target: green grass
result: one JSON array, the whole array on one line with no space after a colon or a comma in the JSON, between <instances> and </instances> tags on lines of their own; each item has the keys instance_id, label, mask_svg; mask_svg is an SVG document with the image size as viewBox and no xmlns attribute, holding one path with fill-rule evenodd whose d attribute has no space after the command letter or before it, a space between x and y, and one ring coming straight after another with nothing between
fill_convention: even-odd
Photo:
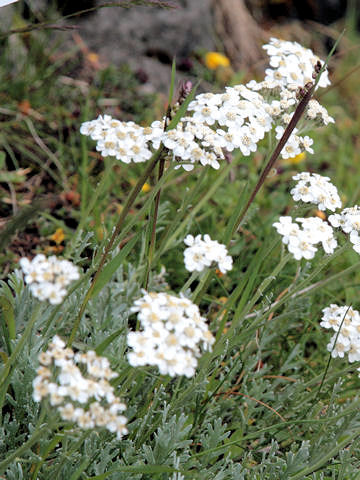
<instances>
[{"instance_id":1,"label":"green grass","mask_svg":"<svg viewBox=\"0 0 360 480\"><path fill-rule=\"evenodd\" d=\"M279 161L277 175L268 179L230 243L230 252L234 257L234 269L224 277L200 275L186 292L197 300L217 340L212 352L200 358L196 376L191 379L162 376L152 367L133 369L126 360L126 332L135 321L129 310L145 283L149 233L149 214L158 187L155 172L147 180L152 190L139 193L115 242L124 248L112 251L94 292L89 296L90 276L96 271L102 251L117 222L131 190L145 170L145 165L124 165L95 153L94 143L78 133L81 123L103 113L145 125L165 114L161 96L139 94L139 84L129 68L95 70L75 48L63 52L60 41L41 31L12 38L21 52L16 58L11 54L14 44L2 39L0 65L0 152L0 214L6 221L0 236L3 243L0 259L3 282L0 288L1 327L0 334L1 365L0 378L0 471L8 480L29 479L211 479L270 479L359 479L360 430L358 365L337 358L327 367L329 356L326 346L331 336L319 326L322 309L332 303L349 304L358 309L359 256L350 248L332 257L317 256L313 262L297 262L287 257L272 224L283 213L302 214L289 195L293 173L308 170L329 176L342 194L345 207L359 202L358 132L360 127L359 96L356 73L322 96L321 101L336 119L336 124L314 132L315 154L296 166ZM253 157L235 158L231 166L222 165L219 171L197 168L191 173L169 170L163 178L154 255L148 290L178 292L190 276L183 265L183 238L188 234L209 233L212 238L222 241L236 219L232 214L243 206L266 161L265 145ZM52 408L32 401L32 383L38 363L37 357L56 333L66 339L74 337L73 347L82 351L92 349L107 357L119 376L115 381L116 393L128 404L129 434L120 441L104 430L85 431L61 421ZM12 273L20 257L43 252L61 254L82 267L85 273L61 307L54 307L35 300L20 277ZM333 85L360 62L358 50L359 37L350 31L341 57L333 58ZM58 227L63 229L66 238L58 246L50 237ZM74 328L81 303L85 310L78 327ZM115 99L114 106L104 109L104 99Z\"/></svg>"}]
</instances>

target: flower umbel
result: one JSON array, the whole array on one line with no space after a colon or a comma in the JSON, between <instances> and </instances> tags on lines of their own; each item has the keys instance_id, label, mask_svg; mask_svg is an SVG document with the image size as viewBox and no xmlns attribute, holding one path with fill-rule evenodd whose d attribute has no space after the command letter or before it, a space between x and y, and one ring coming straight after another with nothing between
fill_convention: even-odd
<instances>
[{"instance_id":1,"label":"flower umbel","mask_svg":"<svg viewBox=\"0 0 360 480\"><path fill-rule=\"evenodd\" d=\"M286 41L272 37L269 43L263 46L270 58L270 68L265 70L266 74L265 80L274 80L281 81L284 85L293 84L302 87L307 83L313 80L312 74L313 74L315 65L319 62L322 63L318 57L309 49L302 47L299 43L295 42ZM327 87L330 83L326 69L321 76L318 85L320 87Z\"/></svg>"},{"instance_id":2,"label":"flower umbel","mask_svg":"<svg viewBox=\"0 0 360 480\"><path fill-rule=\"evenodd\" d=\"M118 375L112 371L106 358L97 356L93 350L86 353L75 353L71 348L66 348L65 343L56 335L49 346L47 351L40 353L39 358L40 366L37 371L37 376L33 382L33 399L38 402L47 396L51 405L57 408L62 419L76 423L82 428L86 429L98 427L103 427L116 434L119 439L128 433L126 426L127 418L119 414L125 410L127 406L114 395L114 390L108 381ZM81 371L86 370L86 375Z\"/></svg>"},{"instance_id":3,"label":"flower umbel","mask_svg":"<svg viewBox=\"0 0 360 480\"><path fill-rule=\"evenodd\" d=\"M138 162L146 162L161 144L166 147L170 158L177 162L177 166L189 171L193 169L195 164L208 165L215 169L220 167L219 160L225 160L224 153L239 149L243 156L249 156L257 150L258 144L275 125L277 132L277 138L280 138L295 112L298 101L297 93L298 88L313 80L313 76L321 66L320 60L311 51L294 42L286 42L272 38L269 44L264 46L270 57L270 69L266 70L267 75L264 81L259 83L253 80L246 85L237 85L233 87L226 87L224 91L216 94L209 92L199 94L188 104L188 110L173 129L166 130L167 121L165 117L160 121L154 121L149 127L143 127L132 122L123 122L106 115L82 124L80 132L90 137L97 142L96 149L105 157L110 155L125 163ZM299 127L299 133L295 130L281 152L283 159L292 158L305 151L313 153L311 137L299 135L309 124L322 125L334 121L316 100L311 100L305 112L306 123ZM209 52L207 57L208 67L214 69L221 65L227 67L229 60L224 56L215 52ZM321 74L318 86L327 86L329 82L326 71ZM181 94L182 101L189 90L188 84Z\"/></svg>"},{"instance_id":4,"label":"flower umbel","mask_svg":"<svg viewBox=\"0 0 360 480\"><path fill-rule=\"evenodd\" d=\"M197 363L197 359L201 354L201 350L211 350L211 346L215 340L208 328L205 318L201 317L198 307L185 297L178 297L163 293L144 292L144 296L135 301L132 311L137 312L142 331L130 332L127 338L128 346L133 349L128 354L129 363L133 366L153 365L158 367L161 374L167 374L171 376L182 375L189 377L194 376Z\"/></svg>"},{"instance_id":5,"label":"flower umbel","mask_svg":"<svg viewBox=\"0 0 360 480\"><path fill-rule=\"evenodd\" d=\"M296 260L300 260L301 258L312 259L317 251L316 245L321 243L325 253L332 254L337 246L337 242L334 237L333 230L329 225L318 217L300 218L296 218L296 224L290 216L279 217L279 221L272 224L283 237L282 242L287 245L289 252L292 253Z\"/></svg>"},{"instance_id":6,"label":"flower umbel","mask_svg":"<svg viewBox=\"0 0 360 480\"><path fill-rule=\"evenodd\" d=\"M184 243L189 246L184 251L184 260L186 269L191 272L196 271L202 271L205 267L209 267L214 262L218 264L218 267L221 273L225 273L232 269L232 257L228 255L228 252L226 246L216 241L211 240L210 236L206 234L203 240L199 234L195 238L191 235L189 235L184 239Z\"/></svg>"},{"instance_id":7,"label":"flower umbel","mask_svg":"<svg viewBox=\"0 0 360 480\"><path fill-rule=\"evenodd\" d=\"M321 326L327 329L331 329L335 332L327 346L328 351L331 352L331 357L339 357L343 358L346 353L350 363L360 360L360 315L358 311L347 305L339 306L336 304L331 304L330 306L323 309L322 321L320 323Z\"/></svg>"},{"instance_id":8,"label":"flower umbel","mask_svg":"<svg viewBox=\"0 0 360 480\"><path fill-rule=\"evenodd\" d=\"M339 214L329 215L329 221L333 227L340 227L344 233L350 233L350 241L353 245L353 249L358 253L360 253L360 234L359 236L360 228L360 207L356 205L355 206L342 210Z\"/></svg>"},{"instance_id":9,"label":"flower umbel","mask_svg":"<svg viewBox=\"0 0 360 480\"><path fill-rule=\"evenodd\" d=\"M25 276L25 283L29 284L32 294L37 298L42 301L48 300L52 304L60 304L67 293L66 288L73 280L77 280L80 277L78 268L69 261L52 256L47 258L42 254L37 254L31 262L25 257L21 258L19 262L21 268Z\"/></svg>"},{"instance_id":10,"label":"flower umbel","mask_svg":"<svg viewBox=\"0 0 360 480\"><path fill-rule=\"evenodd\" d=\"M302 201L306 203L312 203L318 206L318 210L330 210L334 212L337 208L341 208L342 204L336 187L331 183L329 177L325 177L315 173L303 172L291 177L298 182L290 192L295 201Z\"/></svg>"}]
</instances>

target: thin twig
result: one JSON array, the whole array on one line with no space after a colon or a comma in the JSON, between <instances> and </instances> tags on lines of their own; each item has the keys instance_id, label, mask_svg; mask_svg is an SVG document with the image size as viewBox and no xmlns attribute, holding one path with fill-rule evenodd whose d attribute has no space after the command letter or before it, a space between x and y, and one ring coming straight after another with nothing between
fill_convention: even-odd
<instances>
[{"instance_id":1,"label":"thin twig","mask_svg":"<svg viewBox=\"0 0 360 480\"><path fill-rule=\"evenodd\" d=\"M217 396L223 395L227 397L227 396L232 395L237 395L242 396L251 400L252 400L268 409L277 415L281 420L285 422L286 420L282 415L277 412L274 408L262 401L246 394L232 390L228 391L230 392L219 392L214 395Z\"/></svg>"}]
</instances>

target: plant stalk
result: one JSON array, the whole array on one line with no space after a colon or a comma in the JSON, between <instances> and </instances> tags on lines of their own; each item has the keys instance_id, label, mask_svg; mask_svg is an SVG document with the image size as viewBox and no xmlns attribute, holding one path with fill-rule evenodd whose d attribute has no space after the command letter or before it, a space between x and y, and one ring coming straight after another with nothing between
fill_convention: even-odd
<instances>
[{"instance_id":1,"label":"plant stalk","mask_svg":"<svg viewBox=\"0 0 360 480\"><path fill-rule=\"evenodd\" d=\"M147 168L134 187L131 192L122 211L117 224L114 230L101 258L96 272L89 288L82 303L78 314L76 318L68 341L67 346L71 347L87 304L91 296L96 283L116 239L120 232L127 215L129 212L141 189L152 172L163 152L164 148L162 145L153 155L150 160Z\"/></svg>"}]
</instances>

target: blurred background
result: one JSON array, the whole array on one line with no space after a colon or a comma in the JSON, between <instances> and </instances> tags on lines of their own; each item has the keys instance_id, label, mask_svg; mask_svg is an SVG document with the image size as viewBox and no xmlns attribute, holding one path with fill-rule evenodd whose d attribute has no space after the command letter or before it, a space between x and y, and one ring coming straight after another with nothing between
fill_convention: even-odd
<instances>
[{"instance_id":1,"label":"blurred background","mask_svg":"<svg viewBox=\"0 0 360 480\"><path fill-rule=\"evenodd\" d=\"M197 76L205 51L221 51L228 57L234 70L263 72L265 55L260 46L272 35L301 42L321 54L330 48L337 36L346 15L352 15L357 27L359 26L360 0L175 0L163 1L159 0L107 2L92 0L25 0L16 5L3 8L1 12L1 30L9 29L19 22L41 23L67 15L66 25L78 27L69 34L69 41L75 41L72 33L77 32L75 43L83 42L83 47L99 55L99 62L119 65L126 63L133 69L142 83L148 83L148 90L166 90L169 78L169 67L176 56L178 71Z\"/></svg>"}]
</instances>

